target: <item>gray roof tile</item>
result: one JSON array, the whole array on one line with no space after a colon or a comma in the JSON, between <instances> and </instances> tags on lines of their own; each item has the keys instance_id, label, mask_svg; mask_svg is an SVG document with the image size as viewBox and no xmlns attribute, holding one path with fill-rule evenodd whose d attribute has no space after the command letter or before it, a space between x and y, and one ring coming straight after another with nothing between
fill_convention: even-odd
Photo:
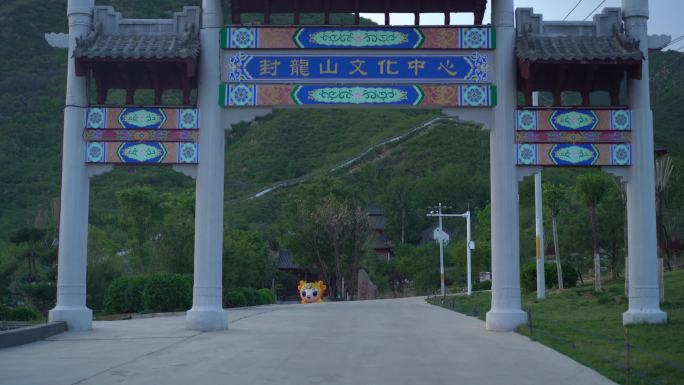
<instances>
[{"instance_id":1,"label":"gray roof tile","mask_svg":"<svg viewBox=\"0 0 684 385\"><path fill-rule=\"evenodd\" d=\"M111 6L97 6L94 11L93 20L93 29L84 39L78 39L75 54L76 58L94 59L99 58L122 59L197 59L200 49L199 32L201 11L199 7L184 7L182 12L175 12L172 19L125 19L120 12L116 12Z\"/></svg>"},{"instance_id":2,"label":"gray roof tile","mask_svg":"<svg viewBox=\"0 0 684 385\"><path fill-rule=\"evenodd\" d=\"M79 41L75 53L77 58L152 59L197 59L199 52L200 44L198 35L188 37L180 35L130 35L98 34L94 37Z\"/></svg>"},{"instance_id":3,"label":"gray roof tile","mask_svg":"<svg viewBox=\"0 0 684 385\"><path fill-rule=\"evenodd\" d=\"M516 54L519 59L530 61L595 61L600 60L621 61L642 60L642 54L635 42L615 36L552 36L536 35L524 35L517 38L516 47Z\"/></svg>"}]
</instances>

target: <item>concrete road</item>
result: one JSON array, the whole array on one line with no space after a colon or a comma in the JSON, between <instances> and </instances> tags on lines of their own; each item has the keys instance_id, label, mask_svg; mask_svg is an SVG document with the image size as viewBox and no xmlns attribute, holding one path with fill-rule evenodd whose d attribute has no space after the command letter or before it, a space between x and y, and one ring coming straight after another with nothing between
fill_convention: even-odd
<instances>
[{"instance_id":1,"label":"concrete road","mask_svg":"<svg viewBox=\"0 0 684 385\"><path fill-rule=\"evenodd\" d=\"M68 332L41 342L0 350L0 385L116 384L202 385L207 384L235 385L250 384L305 385L309 384L398 385L441 384L478 385L497 384L516 385L615 384L595 372L554 351L517 334L486 332L482 322L426 303L421 298L303 305L275 305L230 311L230 330L205 333L184 330L184 316L117 321L96 321L92 332Z\"/></svg>"}]
</instances>

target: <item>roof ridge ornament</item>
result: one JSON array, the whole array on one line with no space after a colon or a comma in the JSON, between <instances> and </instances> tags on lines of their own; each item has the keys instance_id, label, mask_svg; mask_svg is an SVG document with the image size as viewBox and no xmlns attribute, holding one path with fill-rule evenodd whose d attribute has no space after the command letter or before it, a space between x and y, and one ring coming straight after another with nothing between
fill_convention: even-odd
<instances>
[{"instance_id":1,"label":"roof ridge ornament","mask_svg":"<svg viewBox=\"0 0 684 385\"><path fill-rule=\"evenodd\" d=\"M616 22L613 26L613 31L614 35L618 40L624 49L629 50L640 50L640 43L637 39L627 36L625 32L624 23L620 22ZM643 58L643 52L642 54L642 60Z\"/></svg>"}]
</instances>

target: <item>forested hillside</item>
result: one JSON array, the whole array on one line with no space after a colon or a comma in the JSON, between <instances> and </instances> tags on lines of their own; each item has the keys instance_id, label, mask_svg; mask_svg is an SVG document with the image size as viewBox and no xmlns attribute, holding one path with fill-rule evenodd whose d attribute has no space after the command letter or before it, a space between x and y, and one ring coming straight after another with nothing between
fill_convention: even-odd
<instances>
[{"instance_id":1,"label":"forested hillside","mask_svg":"<svg viewBox=\"0 0 684 385\"><path fill-rule=\"evenodd\" d=\"M385 210L389 237L395 246L396 259L384 265L350 245L348 269L367 267L382 290L400 294L407 279L413 282L412 290L431 290L438 282L433 245L417 246L421 233L433 223L425 217L427 207L441 201L450 205L455 212L470 209L475 212L475 272L489 270L489 153L488 134L475 127L444 120L395 143L376 149L351 166L331 172L331 168L353 157L382 140L403 133L440 115L438 111L378 110L361 111L325 110L287 110L235 127L227 133L225 204L225 286L270 286L271 276L284 280L267 265L278 248L301 249L306 230L298 219L301 202L309 202L314 213L318 204L346 204L353 208L380 204ZM66 67L66 51L49 47L43 39L44 32L66 32L66 0L4 0L0 6L0 130L0 303L30 302L43 310L48 306L33 298L36 282L44 284L48 304L55 272L55 223L59 198L61 133ZM104 288L117 276L161 271L192 272L194 181L167 168L135 168L121 168L91 181L89 305L102 310ZM672 52L654 54L651 66L657 143L670 149L674 165L663 216L670 239L684 239L684 109L684 54ZM576 188L576 177L593 171L564 169L544 171L544 179L567 193L559 219L562 257L580 271L589 267L591 248L588 210ZM610 176L597 177L609 185L599 205L600 244L611 273L620 276L624 259L622 199ZM97 1L99 5L110 4L130 17L166 17L194 1L169 0ZM529 177L520 186L521 224L521 254L524 261L534 255L533 188ZM463 242L456 241L448 249L451 283L462 284ZM253 200L253 194L277 183L299 179L315 182L283 188ZM465 238L463 222L445 223L457 241ZM18 236L21 229L39 229L43 236ZM302 263L316 263L303 251L295 258ZM336 22L350 21L341 16Z\"/></svg>"}]
</instances>

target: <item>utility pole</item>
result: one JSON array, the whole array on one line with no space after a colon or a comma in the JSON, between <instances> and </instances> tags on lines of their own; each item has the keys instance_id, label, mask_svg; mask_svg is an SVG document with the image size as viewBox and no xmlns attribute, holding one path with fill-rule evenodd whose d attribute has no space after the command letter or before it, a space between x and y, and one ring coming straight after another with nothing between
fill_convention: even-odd
<instances>
[{"instance_id":1,"label":"utility pole","mask_svg":"<svg viewBox=\"0 0 684 385\"><path fill-rule=\"evenodd\" d=\"M467 230L467 292L470 296L472 292L471 252L474 248L474 243L471 239L471 231L470 210L462 214L445 214L441 211L449 207L443 206L440 201L437 207L437 211L432 210L426 215L429 217L439 217L439 224L437 229L433 233L433 238L439 243L440 249L440 270L441 292L442 296L445 296L444 270L443 257L443 251L444 243L448 243L449 239L449 235L443 231L442 222L442 217L459 217L466 218Z\"/></svg>"},{"instance_id":2,"label":"utility pole","mask_svg":"<svg viewBox=\"0 0 684 385\"><path fill-rule=\"evenodd\" d=\"M433 233L433 238L437 241L439 245L440 257L440 279L441 295L444 296L446 295L445 284L443 251L444 251L444 243L447 243L449 240L449 235L443 230L442 219L443 216L442 209L446 209L448 207L442 205L441 201L437 207L437 214L434 210L429 212L428 216L437 216L439 221L438 227Z\"/></svg>"},{"instance_id":3,"label":"utility pole","mask_svg":"<svg viewBox=\"0 0 684 385\"><path fill-rule=\"evenodd\" d=\"M542 175L541 170L534 174L535 194L535 226L536 262L537 288L537 299L545 299L545 242L544 238L543 217L542 186ZM533 106L539 106L539 92L533 92Z\"/></svg>"},{"instance_id":4,"label":"utility pole","mask_svg":"<svg viewBox=\"0 0 684 385\"><path fill-rule=\"evenodd\" d=\"M537 299L545 299L545 272L544 239L543 218L542 185L542 176L540 171L534 175L535 187L535 221L536 243L536 255L537 289Z\"/></svg>"},{"instance_id":5,"label":"utility pole","mask_svg":"<svg viewBox=\"0 0 684 385\"><path fill-rule=\"evenodd\" d=\"M473 241L471 239L471 223L470 210L465 213L466 217L467 231L467 294L469 297L472 293L472 270L471 253L475 246Z\"/></svg>"}]
</instances>

